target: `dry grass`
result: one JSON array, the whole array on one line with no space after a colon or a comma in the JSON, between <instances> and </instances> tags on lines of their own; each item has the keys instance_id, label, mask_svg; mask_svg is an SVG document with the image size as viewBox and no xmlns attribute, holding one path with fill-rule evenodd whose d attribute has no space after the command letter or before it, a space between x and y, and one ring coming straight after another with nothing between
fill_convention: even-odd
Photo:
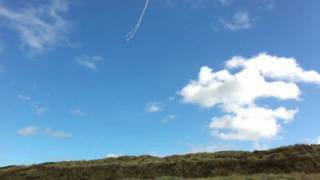
<instances>
[{"instance_id":1,"label":"dry grass","mask_svg":"<svg viewBox=\"0 0 320 180\"><path fill-rule=\"evenodd\" d=\"M292 173L290 174L266 174L246 175L238 175L224 176L220 176L208 178L187 178L189 179L174 177L164 177L156 178L156 180L320 180L320 174L314 174L296 173Z\"/></svg>"},{"instance_id":2,"label":"dry grass","mask_svg":"<svg viewBox=\"0 0 320 180\"><path fill-rule=\"evenodd\" d=\"M252 179L287 179L285 180L302 179L311 180L316 179L320 179L320 167L317 162L320 158L320 145L295 145L266 151L244 152L235 151L211 153L203 153L171 156L162 158L149 156L141 156L137 157L129 156L88 161L69 161L54 163L47 163L30 166L13 166L0 168L0 179L6 180L35 179L73 180L83 179L96 180L133 178L140 179L180 179L172 177L180 177L184 179L190 178L213 177L208 179L243 179L247 180Z\"/></svg>"}]
</instances>

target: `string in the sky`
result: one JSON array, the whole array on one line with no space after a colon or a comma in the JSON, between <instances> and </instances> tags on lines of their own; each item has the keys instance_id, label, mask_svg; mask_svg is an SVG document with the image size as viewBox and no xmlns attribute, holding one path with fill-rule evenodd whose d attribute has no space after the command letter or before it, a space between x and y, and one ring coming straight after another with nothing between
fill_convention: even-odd
<instances>
[{"instance_id":1,"label":"string in the sky","mask_svg":"<svg viewBox=\"0 0 320 180\"><path fill-rule=\"evenodd\" d=\"M126 35L126 39L128 42L132 39L133 39L139 28L143 20L145 12L148 6L149 2L149 0L146 0L146 2L141 14L137 23L131 31Z\"/></svg>"}]
</instances>

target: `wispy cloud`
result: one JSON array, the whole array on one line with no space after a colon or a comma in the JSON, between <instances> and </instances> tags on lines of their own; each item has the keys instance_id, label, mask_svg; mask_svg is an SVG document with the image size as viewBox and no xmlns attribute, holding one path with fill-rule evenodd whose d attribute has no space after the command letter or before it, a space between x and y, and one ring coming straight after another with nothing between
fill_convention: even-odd
<instances>
[{"instance_id":1,"label":"wispy cloud","mask_svg":"<svg viewBox=\"0 0 320 180\"><path fill-rule=\"evenodd\" d=\"M23 43L33 50L40 52L53 46L60 42L66 40L66 35L68 31L69 27L68 22L60 14L68 11L69 3L67 0L50 0L48 4L37 7L30 6L26 8L22 9L11 9L1 4L0 7L0 18L7 20L10 27L18 32Z\"/></svg>"},{"instance_id":2,"label":"wispy cloud","mask_svg":"<svg viewBox=\"0 0 320 180\"><path fill-rule=\"evenodd\" d=\"M0 64L0 74L7 73L8 71L6 67L6 66Z\"/></svg>"},{"instance_id":3,"label":"wispy cloud","mask_svg":"<svg viewBox=\"0 0 320 180\"><path fill-rule=\"evenodd\" d=\"M253 27L253 23L250 16L249 12L245 11L240 11L235 13L230 21L222 19L220 20L224 27L233 31L241 30L244 29L248 29L252 27Z\"/></svg>"},{"instance_id":4,"label":"wispy cloud","mask_svg":"<svg viewBox=\"0 0 320 180\"><path fill-rule=\"evenodd\" d=\"M274 9L276 4L275 3L273 0L268 0L270 1L265 1L263 5L263 7L267 10L273 10Z\"/></svg>"},{"instance_id":5,"label":"wispy cloud","mask_svg":"<svg viewBox=\"0 0 320 180\"><path fill-rule=\"evenodd\" d=\"M5 46L2 40L0 38L0 53L4 51L5 50Z\"/></svg>"},{"instance_id":6,"label":"wispy cloud","mask_svg":"<svg viewBox=\"0 0 320 180\"><path fill-rule=\"evenodd\" d=\"M168 98L169 101L174 101L175 100L175 96L171 96L169 97Z\"/></svg>"},{"instance_id":7,"label":"wispy cloud","mask_svg":"<svg viewBox=\"0 0 320 180\"><path fill-rule=\"evenodd\" d=\"M20 94L16 96L18 97L18 98L23 101L30 101L31 99L31 97L26 95Z\"/></svg>"},{"instance_id":8,"label":"wispy cloud","mask_svg":"<svg viewBox=\"0 0 320 180\"><path fill-rule=\"evenodd\" d=\"M162 123L167 123L172 121L176 119L176 115L172 114L169 115L162 120Z\"/></svg>"},{"instance_id":9,"label":"wispy cloud","mask_svg":"<svg viewBox=\"0 0 320 180\"><path fill-rule=\"evenodd\" d=\"M187 8L194 9L212 8L218 3L222 5L223 6L227 6L231 5L231 1L233 0L178 0L180 1L174 0L155 0L156 3L158 3L163 6L169 8L178 7L182 7L182 6Z\"/></svg>"},{"instance_id":10,"label":"wispy cloud","mask_svg":"<svg viewBox=\"0 0 320 180\"><path fill-rule=\"evenodd\" d=\"M48 112L50 110L46 107L37 105L33 105L33 109L36 114L40 116Z\"/></svg>"},{"instance_id":11,"label":"wispy cloud","mask_svg":"<svg viewBox=\"0 0 320 180\"><path fill-rule=\"evenodd\" d=\"M227 7L225 6L230 6L232 2L232 0L218 0L221 5Z\"/></svg>"},{"instance_id":12,"label":"wispy cloud","mask_svg":"<svg viewBox=\"0 0 320 180\"><path fill-rule=\"evenodd\" d=\"M62 131L53 130L50 128L45 128L45 134L52 137L61 138L71 138L72 136L72 134Z\"/></svg>"},{"instance_id":13,"label":"wispy cloud","mask_svg":"<svg viewBox=\"0 0 320 180\"><path fill-rule=\"evenodd\" d=\"M78 58L77 61L80 65L87 68L91 70L96 70L97 68L97 62L101 61L105 58L98 56L85 56Z\"/></svg>"},{"instance_id":14,"label":"wispy cloud","mask_svg":"<svg viewBox=\"0 0 320 180\"><path fill-rule=\"evenodd\" d=\"M38 129L37 127L32 125L33 126L29 126L19 129L17 132L17 134L21 136L27 136L36 135L38 130Z\"/></svg>"},{"instance_id":15,"label":"wispy cloud","mask_svg":"<svg viewBox=\"0 0 320 180\"><path fill-rule=\"evenodd\" d=\"M154 1L165 7L170 8L174 7L175 5L175 4L174 0L158 0Z\"/></svg>"},{"instance_id":16,"label":"wispy cloud","mask_svg":"<svg viewBox=\"0 0 320 180\"><path fill-rule=\"evenodd\" d=\"M24 102L29 106L30 106L35 113L40 116L48 112L49 112L49 108L48 108L44 106L39 105L38 103L34 102L30 96L22 94L19 94L17 95L18 99L19 99Z\"/></svg>"},{"instance_id":17,"label":"wispy cloud","mask_svg":"<svg viewBox=\"0 0 320 180\"><path fill-rule=\"evenodd\" d=\"M18 130L17 133L18 135L23 136L41 135L46 135L51 137L60 138L71 138L72 136L72 134L62 131L53 130L50 128L40 128L34 125L29 125L31 126L27 126Z\"/></svg>"},{"instance_id":18,"label":"wispy cloud","mask_svg":"<svg viewBox=\"0 0 320 180\"><path fill-rule=\"evenodd\" d=\"M159 112L163 110L163 105L162 103L154 102L150 102L152 103L147 103L146 106L146 111L149 112Z\"/></svg>"},{"instance_id":19,"label":"wispy cloud","mask_svg":"<svg viewBox=\"0 0 320 180\"><path fill-rule=\"evenodd\" d=\"M71 112L73 115L81 117L87 116L87 113L83 111L79 108L74 108L76 109L72 109Z\"/></svg>"}]
</instances>

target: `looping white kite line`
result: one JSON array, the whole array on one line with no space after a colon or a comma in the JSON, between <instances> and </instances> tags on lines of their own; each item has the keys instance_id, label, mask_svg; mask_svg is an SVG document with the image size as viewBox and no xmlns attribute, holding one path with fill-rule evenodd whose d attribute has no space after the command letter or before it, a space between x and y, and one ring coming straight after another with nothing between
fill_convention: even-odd
<instances>
[{"instance_id":1,"label":"looping white kite line","mask_svg":"<svg viewBox=\"0 0 320 180\"><path fill-rule=\"evenodd\" d=\"M146 2L142 12L137 23L133 29L126 35L126 39L128 42L132 39L133 39L141 24L143 20L144 15L149 3L149 0L146 0Z\"/></svg>"}]
</instances>

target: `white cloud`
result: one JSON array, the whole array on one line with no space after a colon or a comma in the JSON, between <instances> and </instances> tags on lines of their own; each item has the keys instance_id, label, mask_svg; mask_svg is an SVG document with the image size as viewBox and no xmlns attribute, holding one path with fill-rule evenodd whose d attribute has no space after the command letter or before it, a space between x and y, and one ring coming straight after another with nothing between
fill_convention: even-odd
<instances>
[{"instance_id":1,"label":"white cloud","mask_svg":"<svg viewBox=\"0 0 320 180\"><path fill-rule=\"evenodd\" d=\"M238 108L238 105L252 105L255 99L261 97L273 97L285 100L288 99L298 99L300 91L296 84L289 82L277 81L267 82L259 71L251 69L245 69L235 74L230 74L230 71L225 70L214 72L208 67L202 67L199 74L199 80L190 82L187 86L182 89L181 94L184 98L185 102L197 103L205 107L211 107L215 105L223 103L225 110L230 111L235 108Z\"/></svg>"},{"instance_id":2,"label":"white cloud","mask_svg":"<svg viewBox=\"0 0 320 180\"><path fill-rule=\"evenodd\" d=\"M68 32L69 26L65 19L61 15L61 13L67 12L69 4L67 0L50 0L49 4L36 7L31 6L27 8L21 9L17 9L13 10L2 5L0 5L0 18L7 20L10 27L18 32L23 43L33 50L41 51L49 48L61 41L66 40L65 36Z\"/></svg>"},{"instance_id":3,"label":"white cloud","mask_svg":"<svg viewBox=\"0 0 320 180\"><path fill-rule=\"evenodd\" d=\"M35 126L29 126L25 127L21 129L20 128L17 132L18 135L23 136L27 136L36 135L38 130L39 129Z\"/></svg>"},{"instance_id":4,"label":"white cloud","mask_svg":"<svg viewBox=\"0 0 320 180\"><path fill-rule=\"evenodd\" d=\"M263 5L263 7L267 10L273 10L275 7L275 2L271 0L269 1L265 1Z\"/></svg>"},{"instance_id":5,"label":"white cloud","mask_svg":"<svg viewBox=\"0 0 320 180\"><path fill-rule=\"evenodd\" d=\"M253 25L253 23L250 17L250 16L249 12L245 11L240 11L236 13L233 16L231 21L228 21L221 19L221 23L228 29L235 31L244 29L248 29L252 27Z\"/></svg>"},{"instance_id":6,"label":"white cloud","mask_svg":"<svg viewBox=\"0 0 320 180\"><path fill-rule=\"evenodd\" d=\"M168 98L169 101L174 101L175 100L175 96L171 96L169 97Z\"/></svg>"},{"instance_id":7,"label":"white cloud","mask_svg":"<svg viewBox=\"0 0 320 180\"><path fill-rule=\"evenodd\" d=\"M40 116L50 111L49 110L47 107L38 105L37 103L33 102L31 97L23 94L18 94L17 96L20 100L24 102L31 107L34 112L38 115Z\"/></svg>"},{"instance_id":8,"label":"white cloud","mask_svg":"<svg viewBox=\"0 0 320 180\"><path fill-rule=\"evenodd\" d=\"M162 123L167 123L176 119L176 115L172 114L169 115L162 120Z\"/></svg>"},{"instance_id":9,"label":"white cloud","mask_svg":"<svg viewBox=\"0 0 320 180\"><path fill-rule=\"evenodd\" d=\"M232 0L218 0L221 5L224 6L230 6L232 2Z\"/></svg>"},{"instance_id":10,"label":"white cloud","mask_svg":"<svg viewBox=\"0 0 320 180\"><path fill-rule=\"evenodd\" d=\"M261 139L269 139L275 137L279 132L281 128L281 124L290 122L298 111L297 109L287 109L284 107L273 109L256 105L255 100L263 98L272 98L280 100L298 100L300 95L300 90L296 83L300 82L315 83L319 84L320 80L320 76L318 72L304 70L297 64L295 59L282 57L272 56L265 53L263 53L248 59L237 56L226 62L226 69L215 72L210 68L205 66L200 69L198 80L192 81L181 90L180 94L183 98L184 102L198 104L203 107L210 108L216 106L220 107L226 114L220 117L214 117L210 125L214 135L226 140L244 140L257 141ZM231 71L239 70L234 73L229 72Z\"/></svg>"},{"instance_id":11,"label":"white cloud","mask_svg":"<svg viewBox=\"0 0 320 180\"><path fill-rule=\"evenodd\" d=\"M121 154L108 153L106 156L108 158L116 158L122 156Z\"/></svg>"},{"instance_id":12,"label":"white cloud","mask_svg":"<svg viewBox=\"0 0 320 180\"><path fill-rule=\"evenodd\" d=\"M151 103L146 104L146 111L149 112L158 112L163 110L162 106L163 106L161 103L153 102Z\"/></svg>"},{"instance_id":13,"label":"white cloud","mask_svg":"<svg viewBox=\"0 0 320 180\"><path fill-rule=\"evenodd\" d=\"M230 146L224 145L210 145L206 146L192 145L190 151L189 149L189 153L205 153L203 152L212 153L222 151L226 151L231 149Z\"/></svg>"},{"instance_id":14,"label":"white cloud","mask_svg":"<svg viewBox=\"0 0 320 180\"><path fill-rule=\"evenodd\" d=\"M47 128L41 129L43 128L38 128L37 126L31 125L18 130L17 133L18 135L22 136L26 136L37 135L39 131L44 133L45 135L58 138L71 138L72 136L72 134L62 131L58 131L50 129L52 128Z\"/></svg>"},{"instance_id":15,"label":"white cloud","mask_svg":"<svg viewBox=\"0 0 320 180\"><path fill-rule=\"evenodd\" d=\"M253 150L259 150L257 151L267 150L268 148L269 147L265 144L262 144L258 142L254 142L256 143L253 143Z\"/></svg>"},{"instance_id":16,"label":"white cloud","mask_svg":"<svg viewBox=\"0 0 320 180\"><path fill-rule=\"evenodd\" d=\"M235 56L230 60L226 63L227 68L241 68L252 69L258 71L264 76L270 78L289 81L299 81L304 82L315 83L320 84L320 75L318 72L310 70L310 71L303 70L299 65L294 58L289 58L273 56L269 55L265 53L262 53L257 56L250 58L251 59L246 59L240 56Z\"/></svg>"},{"instance_id":17,"label":"white cloud","mask_svg":"<svg viewBox=\"0 0 320 180\"><path fill-rule=\"evenodd\" d=\"M215 135L225 140L246 140L257 141L261 139L268 138L272 138L276 136L280 130L280 126L277 121L280 119L287 121L292 120L292 119L297 111L293 110L287 110L282 107L274 110L255 106L248 107L242 107L229 114L217 118L213 118L209 128L216 130L216 134ZM229 130L226 132L224 132L225 129Z\"/></svg>"},{"instance_id":18,"label":"white cloud","mask_svg":"<svg viewBox=\"0 0 320 180\"><path fill-rule=\"evenodd\" d=\"M319 144L320 146L320 136L312 138L307 138L303 139L302 144Z\"/></svg>"},{"instance_id":19,"label":"white cloud","mask_svg":"<svg viewBox=\"0 0 320 180\"><path fill-rule=\"evenodd\" d=\"M76 116L83 117L83 116L87 116L87 113L83 112L80 108L76 108L72 110L71 109L71 113Z\"/></svg>"},{"instance_id":20,"label":"white cloud","mask_svg":"<svg viewBox=\"0 0 320 180\"><path fill-rule=\"evenodd\" d=\"M48 112L50 110L46 107L45 107L37 105L33 105L33 109L36 114L40 116Z\"/></svg>"},{"instance_id":21,"label":"white cloud","mask_svg":"<svg viewBox=\"0 0 320 180\"><path fill-rule=\"evenodd\" d=\"M17 95L18 98L23 101L30 101L31 99L31 97L21 94Z\"/></svg>"},{"instance_id":22,"label":"white cloud","mask_svg":"<svg viewBox=\"0 0 320 180\"><path fill-rule=\"evenodd\" d=\"M102 59L103 61L103 58L99 56L84 56L80 58L77 61L79 64L83 66L92 70L96 70L97 68L97 62L101 61Z\"/></svg>"},{"instance_id":23,"label":"white cloud","mask_svg":"<svg viewBox=\"0 0 320 180\"><path fill-rule=\"evenodd\" d=\"M6 67L6 66L0 64L0 74L5 73L9 72L8 71Z\"/></svg>"},{"instance_id":24,"label":"white cloud","mask_svg":"<svg viewBox=\"0 0 320 180\"><path fill-rule=\"evenodd\" d=\"M71 138L72 136L72 134L62 131L59 131L53 130L50 128L45 128L45 134L52 137L61 138Z\"/></svg>"}]
</instances>

